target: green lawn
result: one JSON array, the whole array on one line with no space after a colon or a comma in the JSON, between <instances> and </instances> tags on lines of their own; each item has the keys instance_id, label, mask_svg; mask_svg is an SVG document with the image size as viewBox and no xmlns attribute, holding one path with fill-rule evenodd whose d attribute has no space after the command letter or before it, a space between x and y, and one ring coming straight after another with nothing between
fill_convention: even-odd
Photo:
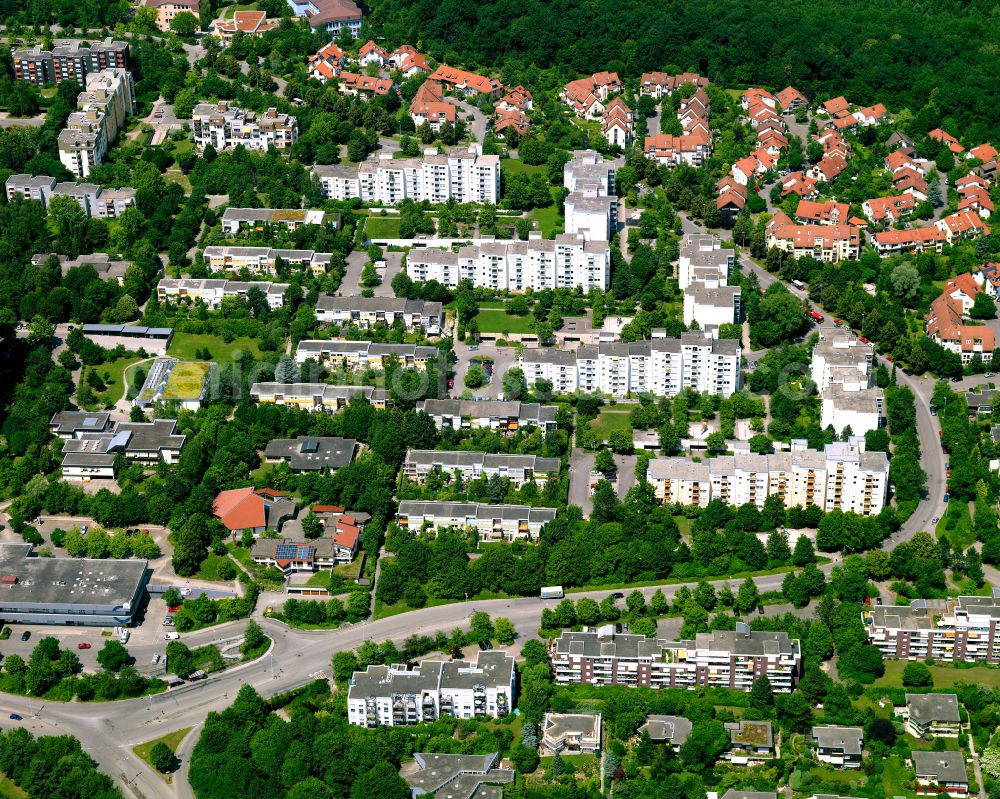
<instances>
[{"instance_id":1,"label":"green lawn","mask_svg":"<svg viewBox=\"0 0 1000 799\"><path fill-rule=\"evenodd\" d=\"M163 774L157 771L150 760L150 754L154 746L158 743L165 743L172 751L176 752L181 743L184 739L191 731L193 727L186 727L181 729L144 743L133 747L133 752L146 763L169 784L172 780L170 774Z\"/></svg>"},{"instance_id":2,"label":"green lawn","mask_svg":"<svg viewBox=\"0 0 1000 799\"><path fill-rule=\"evenodd\" d=\"M121 398L125 387L124 374L127 368L143 359L138 356L129 356L92 367L101 377L107 386L106 390L97 396L93 409L104 407L109 404L114 404Z\"/></svg>"},{"instance_id":3,"label":"green lawn","mask_svg":"<svg viewBox=\"0 0 1000 799\"><path fill-rule=\"evenodd\" d=\"M248 337L239 337L228 343L224 341L222 337L210 334L198 334L179 332L175 332L167 352L170 356L183 360L196 360L195 350L207 348L212 357L211 360L219 363L233 360L236 353L249 350L254 356L259 358L261 354L256 339Z\"/></svg>"},{"instance_id":4,"label":"green lawn","mask_svg":"<svg viewBox=\"0 0 1000 799\"><path fill-rule=\"evenodd\" d=\"M220 556L213 553L209 553L206 559L203 561L199 570L194 576L197 579L222 582L223 578L219 574L219 569L223 564L228 563L235 568L239 568L226 556Z\"/></svg>"},{"instance_id":5,"label":"green lawn","mask_svg":"<svg viewBox=\"0 0 1000 799\"><path fill-rule=\"evenodd\" d=\"M532 174L546 171L546 166L542 165L537 166L529 165L519 159L505 158L500 161L501 170L510 174Z\"/></svg>"},{"instance_id":6,"label":"green lawn","mask_svg":"<svg viewBox=\"0 0 1000 799\"><path fill-rule=\"evenodd\" d=\"M531 333L534 329L534 320L531 315L521 316L513 316L500 309L481 309L479 314L475 317L481 333L502 333L506 331L510 333Z\"/></svg>"},{"instance_id":7,"label":"green lawn","mask_svg":"<svg viewBox=\"0 0 1000 799\"><path fill-rule=\"evenodd\" d=\"M611 433L620 430L631 431L630 418L630 412L626 411L612 410L606 409L601 411L598 417L590 422L591 430L602 440L607 441Z\"/></svg>"},{"instance_id":8,"label":"green lawn","mask_svg":"<svg viewBox=\"0 0 1000 799\"><path fill-rule=\"evenodd\" d=\"M370 216L365 224L365 233L368 238L400 238L400 221L398 216L390 216L384 217L374 216Z\"/></svg>"},{"instance_id":9,"label":"green lawn","mask_svg":"<svg viewBox=\"0 0 1000 799\"><path fill-rule=\"evenodd\" d=\"M946 532L953 546L960 546L964 550L973 545L976 539L967 503L959 499L954 499L949 502L948 508L938 523L935 529L936 537L941 538ZM952 525L950 530L948 524Z\"/></svg>"},{"instance_id":10,"label":"green lawn","mask_svg":"<svg viewBox=\"0 0 1000 799\"><path fill-rule=\"evenodd\" d=\"M1000 669L983 666L978 666L970 668L957 668L942 664L936 664L928 667L932 675L934 688L950 688L960 683L975 685L983 685L995 689L1000 687ZM896 687L902 684L902 674L908 661L902 660L885 660L885 674L873 684L877 687Z\"/></svg>"},{"instance_id":11,"label":"green lawn","mask_svg":"<svg viewBox=\"0 0 1000 799\"><path fill-rule=\"evenodd\" d=\"M537 229L541 231L543 237L548 238L551 234L563 231L564 227L564 221L560 216L558 206L552 205L544 208L536 208L531 211L529 218L537 224Z\"/></svg>"},{"instance_id":12,"label":"green lawn","mask_svg":"<svg viewBox=\"0 0 1000 799\"><path fill-rule=\"evenodd\" d=\"M19 787L4 775L0 774L0 796L4 799L27 799L28 795L24 790Z\"/></svg>"}]
</instances>

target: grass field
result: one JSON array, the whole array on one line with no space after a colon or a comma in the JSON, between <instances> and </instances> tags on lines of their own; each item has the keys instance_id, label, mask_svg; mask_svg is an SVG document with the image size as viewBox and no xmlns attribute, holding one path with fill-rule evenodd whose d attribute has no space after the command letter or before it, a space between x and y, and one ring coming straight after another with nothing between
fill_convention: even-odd
<instances>
[{"instance_id":1,"label":"grass field","mask_svg":"<svg viewBox=\"0 0 1000 799\"><path fill-rule=\"evenodd\" d=\"M172 780L170 774L163 774L156 770L153 766L150 760L150 753L155 745L162 742L175 752L183 740L191 731L193 727L186 727L158 738L133 747L133 752L146 763L169 784Z\"/></svg>"},{"instance_id":2,"label":"grass field","mask_svg":"<svg viewBox=\"0 0 1000 799\"><path fill-rule=\"evenodd\" d=\"M531 333L534 329L534 320L531 315L523 316L513 316L500 309L481 309L476 318L481 333L502 333L506 331L510 333Z\"/></svg>"},{"instance_id":3,"label":"grass field","mask_svg":"<svg viewBox=\"0 0 1000 799\"><path fill-rule=\"evenodd\" d=\"M564 220L560 217L558 208L555 204L544 208L536 208L531 211L530 215L530 219L537 223L537 229L542 232L543 237L547 237L554 233L564 230Z\"/></svg>"},{"instance_id":4,"label":"grass field","mask_svg":"<svg viewBox=\"0 0 1000 799\"><path fill-rule=\"evenodd\" d=\"M234 568L238 568L227 555L220 556L210 552L204 561L203 561L199 570L194 576L198 579L224 582L223 578L219 575L219 569L223 564L228 563Z\"/></svg>"},{"instance_id":5,"label":"grass field","mask_svg":"<svg viewBox=\"0 0 1000 799\"><path fill-rule=\"evenodd\" d=\"M529 165L518 159L505 158L500 161L501 170L510 174L532 174L546 171L546 165L535 166Z\"/></svg>"},{"instance_id":6,"label":"grass field","mask_svg":"<svg viewBox=\"0 0 1000 799\"><path fill-rule=\"evenodd\" d=\"M261 353L257 345L257 340L249 337L239 337L228 343L224 341L222 337L210 334L196 334L180 332L175 332L167 352L170 356L183 360L196 360L195 350L207 348L211 355L211 360L219 363L233 360L236 352L241 353L248 350L256 357L260 357Z\"/></svg>"},{"instance_id":7,"label":"grass field","mask_svg":"<svg viewBox=\"0 0 1000 799\"><path fill-rule=\"evenodd\" d=\"M631 431L631 427L629 419L630 415L629 411L621 411L605 409L601 411L599 416L590 423L592 431L602 440L606 441L612 432L620 430Z\"/></svg>"},{"instance_id":8,"label":"grass field","mask_svg":"<svg viewBox=\"0 0 1000 799\"><path fill-rule=\"evenodd\" d=\"M107 386L106 390L96 397L97 401L93 407L103 407L108 404L114 404L121 398L125 387L124 375L128 367L144 359L137 356L129 356L112 361L93 367L101 377Z\"/></svg>"},{"instance_id":9,"label":"grass field","mask_svg":"<svg viewBox=\"0 0 1000 799\"><path fill-rule=\"evenodd\" d=\"M932 675L934 688L949 688L961 683L973 685L981 685L996 689L1000 687L1000 669L981 666L970 668L956 668L938 664L928 667ZM873 684L878 687L902 685L902 674L907 662L898 660L885 660L885 674Z\"/></svg>"},{"instance_id":10,"label":"grass field","mask_svg":"<svg viewBox=\"0 0 1000 799\"><path fill-rule=\"evenodd\" d=\"M0 796L3 799L27 799L28 795L24 790L19 787L4 775L0 774Z\"/></svg>"},{"instance_id":11,"label":"grass field","mask_svg":"<svg viewBox=\"0 0 1000 799\"><path fill-rule=\"evenodd\" d=\"M199 396L210 366L208 363L196 362L181 362L175 364L169 375L162 397L167 400L174 399L193 399Z\"/></svg>"},{"instance_id":12,"label":"grass field","mask_svg":"<svg viewBox=\"0 0 1000 799\"><path fill-rule=\"evenodd\" d=\"M384 217L374 216L370 216L365 224L365 233L368 238L400 238L400 221L398 216L390 216Z\"/></svg>"}]
</instances>

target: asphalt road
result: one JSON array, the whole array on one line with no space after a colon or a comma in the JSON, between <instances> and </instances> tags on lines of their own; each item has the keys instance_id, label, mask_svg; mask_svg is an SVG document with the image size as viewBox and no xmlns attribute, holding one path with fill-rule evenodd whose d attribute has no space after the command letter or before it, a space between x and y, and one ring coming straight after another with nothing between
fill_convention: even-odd
<instances>
[{"instance_id":1,"label":"asphalt road","mask_svg":"<svg viewBox=\"0 0 1000 799\"><path fill-rule=\"evenodd\" d=\"M535 635L542 608L557 603L531 598L458 603L419 610L332 631L294 631L270 619L258 619L273 642L270 652L260 659L152 697L109 703L57 703L0 694L0 728L26 727L37 735L70 734L80 739L89 755L129 794L140 799L186 799L193 796L182 771L169 786L135 756L130 747L186 727L194 728L179 750L184 763L206 714L227 708L243 684L251 684L266 697L307 684L318 671L329 674L332 652L358 647L364 640L400 642L412 635L430 634L467 625L472 612L481 611L511 619L522 639ZM245 622L235 622L181 638L192 645L204 640L231 638L241 633ZM756 578L760 591L779 590L784 574ZM612 590L572 593L571 598L605 598ZM670 598L681 584L661 587ZM640 589L648 599L658 587L652 586ZM25 717L22 722L8 719L12 711ZM732 584L735 589L735 580L715 580L714 585ZM694 588L696 582L684 584Z\"/></svg>"}]
</instances>

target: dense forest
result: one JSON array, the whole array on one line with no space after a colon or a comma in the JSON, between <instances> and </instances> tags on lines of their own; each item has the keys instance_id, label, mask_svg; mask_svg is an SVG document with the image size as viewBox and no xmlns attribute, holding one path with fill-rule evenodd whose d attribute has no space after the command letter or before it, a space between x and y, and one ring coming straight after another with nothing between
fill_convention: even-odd
<instances>
[{"instance_id":1,"label":"dense forest","mask_svg":"<svg viewBox=\"0 0 1000 799\"><path fill-rule=\"evenodd\" d=\"M606 68L631 79L648 70L697 70L723 85L795 86L810 97L844 95L858 104L884 102L894 113L905 107L917 115L921 132L942 125L975 143L1000 134L1000 22L995 4L984 2L899 3L891 0L805 3L795 0L704 0L652 3L641 0L582 2L578 0L485 0L385 0L372 9L370 21L392 40L419 42L435 59L462 62L496 70L505 82L538 85L540 70L553 68L553 83Z\"/></svg>"}]
</instances>

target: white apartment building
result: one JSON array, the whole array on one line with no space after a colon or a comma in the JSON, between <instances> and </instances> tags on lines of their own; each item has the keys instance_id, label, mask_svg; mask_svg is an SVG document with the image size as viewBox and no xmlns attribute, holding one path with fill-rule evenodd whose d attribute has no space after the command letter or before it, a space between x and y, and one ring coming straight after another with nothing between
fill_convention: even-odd
<instances>
[{"instance_id":1,"label":"white apartment building","mask_svg":"<svg viewBox=\"0 0 1000 799\"><path fill-rule=\"evenodd\" d=\"M545 433L557 429L557 406L544 406L537 403L523 403L519 401L481 401L450 399L428 399L417 404L416 411L429 414L439 430L466 430L487 429L504 433L514 433L526 426L538 427Z\"/></svg>"},{"instance_id":2,"label":"white apartment building","mask_svg":"<svg viewBox=\"0 0 1000 799\"><path fill-rule=\"evenodd\" d=\"M674 396L687 386L701 392L722 394L727 397L739 389L742 383L740 342L733 340L714 340L699 332L686 332L679 338L655 337L649 340L632 342L602 342L595 346L581 346L575 352L547 348L523 350L518 362L530 387L538 380L550 380L555 390L561 392L578 391L624 397L630 394L649 393L655 396Z\"/></svg>"},{"instance_id":3,"label":"white apartment building","mask_svg":"<svg viewBox=\"0 0 1000 799\"><path fill-rule=\"evenodd\" d=\"M736 263L735 250L722 248L719 238L709 234L685 234L682 238L679 250L678 277L679 288L684 292L693 282L714 282L724 286Z\"/></svg>"},{"instance_id":4,"label":"white apartment building","mask_svg":"<svg viewBox=\"0 0 1000 799\"><path fill-rule=\"evenodd\" d=\"M554 679L557 684L626 685L660 688L683 687L693 690L699 686L722 687L749 692L755 679L767 675L775 693L790 693L799 676L802 662L800 640L789 638L788 633L751 631L745 623L738 622L734 631L718 631L697 634L695 640L668 641L639 635L615 634L613 625L606 625L593 632L564 632L550 643L549 649Z\"/></svg>"},{"instance_id":5,"label":"white apartment building","mask_svg":"<svg viewBox=\"0 0 1000 799\"><path fill-rule=\"evenodd\" d=\"M408 669L405 664L371 665L364 671L353 672L348 691L348 718L351 725L373 728L380 726L403 726L432 721L443 715L464 718L479 716L503 718L513 710L515 683L514 658L502 651L479 652L476 662L463 661L425 660Z\"/></svg>"},{"instance_id":6,"label":"white apartment building","mask_svg":"<svg viewBox=\"0 0 1000 799\"><path fill-rule=\"evenodd\" d=\"M946 662L1000 662L1000 599L995 588L993 597L961 596L953 600L913 600L909 606L874 606L863 610L862 619L868 631L870 643L878 648L885 658L919 660L930 658Z\"/></svg>"},{"instance_id":7,"label":"white apartment building","mask_svg":"<svg viewBox=\"0 0 1000 799\"><path fill-rule=\"evenodd\" d=\"M250 397L258 403L288 406L311 412L337 413L342 410L354 399L360 397L365 399L376 408L383 409L391 404L387 393L384 389L359 385L332 385L324 383L292 383L263 382L251 384Z\"/></svg>"},{"instance_id":8,"label":"white apartment building","mask_svg":"<svg viewBox=\"0 0 1000 799\"><path fill-rule=\"evenodd\" d=\"M280 113L274 108L269 108L265 113L260 114L231 105L226 101L220 101L216 104L200 103L194 109L192 115L192 126L196 147L203 149L210 144L217 150L223 150L242 145L249 150L266 150L272 147L281 151L289 150L298 138L297 118L289 114Z\"/></svg>"},{"instance_id":9,"label":"white apartment building","mask_svg":"<svg viewBox=\"0 0 1000 799\"><path fill-rule=\"evenodd\" d=\"M160 302L177 302L185 298L195 301L200 301L209 307L215 309L219 308L223 299L227 297L239 297L245 299L252 288L262 291L271 310L279 308L284 304L284 296L290 284L262 282L234 281L223 279L162 278L157 285L157 295Z\"/></svg>"},{"instance_id":10,"label":"white apartment building","mask_svg":"<svg viewBox=\"0 0 1000 799\"><path fill-rule=\"evenodd\" d=\"M868 431L879 428L885 422L884 395L881 389L872 387L872 365L874 357L873 347L855 338L852 334L838 332L819 341L812 352L811 376L821 395L821 424L824 428L831 424L839 436L848 426L852 434L862 436Z\"/></svg>"},{"instance_id":11,"label":"white apartment building","mask_svg":"<svg viewBox=\"0 0 1000 799\"><path fill-rule=\"evenodd\" d=\"M560 234L553 240L542 240L540 233L532 232L528 241L493 242L463 247L457 252L433 247L411 250L406 257L406 273L416 282L435 280L450 288L455 288L461 279L469 279L475 286L520 292L527 289L540 290L547 288L574 288L607 290L610 280L610 253L608 241L589 241L579 234Z\"/></svg>"},{"instance_id":12,"label":"white apartment building","mask_svg":"<svg viewBox=\"0 0 1000 799\"><path fill-rule=\"evenodd\" d=\"M336 165L328 166L319 165L313 168L327 198L337 200L359 198L367 205L395 205L407 199L417 202L427 201L433 204L443 204L452 199L459 203L497 204L500 193L499 155L481 155L481 145L450 148L441 156L433 149L428 149L421 158L393 159L391 155L369 158L356 169Z\"/></svg>"},{"instance_id":13,"label":"white apartment building","mask_svg":"<svg viewBox=\"0 0 1000 799\"><path fill-rule=\"evenodd\" d=\"M407 450L402 470L403 476L422 485L430 474L438 473L452 477L458 472L464 481L474 481L484 477L490 479L495 476L508 479L516 489L527 483L534 482L541 488L549 479L557 479L561 468L560 458L549 458L533 455L512 455L462 451L416 450Z\"/></svg>"},{"instance_id":14,"label":"white apartment building","mask_svg":"<svg viewBox=\"0 0 1000 799\"><path fill-rule=\"evenodd\" d=\"M134 90L131 73L122 68L109 68L87 75L86 90L77 95L77 111L70 114L64 130L60 132L58 139L59 160L77 177L85 177L90 174L91 169L101 163L108 148L113 144L127 117L135 112Z\"/></svg>"},{"instance_id":15,"label":"white apartment building","mask_svg":"<svg viewBox=\"0 0 1000 799\"><path fill-rule=\"evenodd\" d=\"M781 497L786 507L818 505L826 511L840 510L866 516L878 515L885 506L888 490L888 460L885 453L863 451L864 438L857 437L848 442L836 442L827 446L823 452L807 449L804 441L793 441L792 451L765 455L744 453L707 459L698 463L687 457L656 458L649 462L646 477L658 499L667 504L675 503L705 507L712 500L719 499L735 507L750 503L762 508L767 497L773 494Z\"/></svg>"},{"instance_id":16,"label":"white apartment building","mask_svg":"<svg viewBox=\"0 0 1000 799\"><path fill-rule=\"evenodd\" d=\"M212 245L205 248L202 255L205 264L210 271L240 271L245 269L252 273L274 275L276 271L278 259L293 268L307 268L316 276L326 274L332 258L332 253L323 253L310 250L294 250L265 247L249 247Z\"/></svg>"},{"instance_id":17,"label":"white apartment building","mask_svg":"<svg viewBox=\"0 0 1000 799\"><path fill-rule=\"evenodd\" d=\"M58 183L52 176L18 174L10 176L5 183L6 195L9 202L19 196L27 200L39 201L44 209L53 196L72 196L90 218L119 218L128 207L134 206L136 193L132 188L107 189L95 184L66 182Z\"/></svg>"},{"instance_id":18,"label":"white apartment building","mask_svg":"<svg viewBox=\"0 0 1000 799\"><path fill-rule=\"evenodd\" d=\"M394 358L401 368L426 370L428 363L435 363L441 352L436 347L407 344L383 343L368 341L351 341L340 339L330 340L304 340L299 342L295 355L296 363L302 366L308 359L313 359L331 371L344 368L355 370L383 370L390 358Z\"/></svg>"},{"instance_id":19,"label":"white apartment building","mask_svg":"<svg viewBox=\"0 0 1000 799\"><path fill-rule=\"evenodd\" d=\"M399 526L407 529L421 531L425 525L435 528L450 528L475 531L480 542L511 542L524 539L537 541L544 525L553 520L557 512L555 508L533 507L514 505L499 505L457 502L444 502L403 500L399 504L396 521Z\"/></svg>"},{"instance_id":20,"label":"white apartment building","mask_svg":"<svg viewBox=\"0 0 1000 799\"><path fill-rule=\"evenodd\" d=\"M391 297L367 297L320 295L314 310L318 323L335 325L342 327L353 324L362 329L369 329L381 324L391 327L399 319L408 332L420 327L427 335L440 335L445 320L442 303Z\"/></svg>"}]
</instances>

